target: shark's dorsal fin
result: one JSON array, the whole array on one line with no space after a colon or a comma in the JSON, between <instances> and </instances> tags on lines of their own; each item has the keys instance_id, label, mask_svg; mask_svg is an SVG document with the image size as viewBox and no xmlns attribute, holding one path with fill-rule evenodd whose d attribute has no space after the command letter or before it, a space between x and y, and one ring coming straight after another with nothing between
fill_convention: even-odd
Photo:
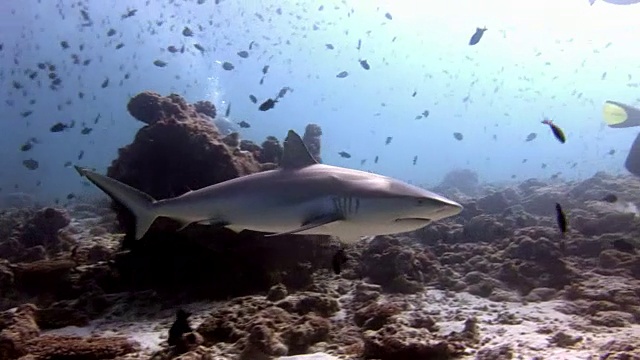
<instances>
[{"instance_id":1,"label":"shark's dorsal fin","mask_svg":"<svg viewBox=\"0 0 640 360\"><path fill-rule=\"evenodd\" d=\"M280 167L286 169L292 169L301 168L316 164L318 163L309 152L309 151L298 134L294 130L289 130L287 137L284 142L284 148L281 162L280 163Z\"/></svg>"}]
</instances>

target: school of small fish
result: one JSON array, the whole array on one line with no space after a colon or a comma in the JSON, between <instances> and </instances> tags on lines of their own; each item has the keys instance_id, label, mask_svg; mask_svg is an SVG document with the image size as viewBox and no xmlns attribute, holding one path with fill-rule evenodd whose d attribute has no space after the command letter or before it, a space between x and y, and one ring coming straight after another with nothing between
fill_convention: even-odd
<instances>
[{"instance_id":1,"label":"school of small fish","mask_svg":"<svg viewBox=\"0 0 640 360\"><path fill-rule=\"evenodd\" d=\"M143 3L131 3L114 18L91 13L90 0L80 0L71 7L61 1L56 3L57 16L66 21L74 21L78 31L92 32L101 43L90 43L62 37L53 44L62 56L58 58L26 59L20 56L21 48L12 49L14 56L5 51L5 45L0 41L0 55L13 57L13 69L0 69L0 80L9 79L10 90L5 97L5 103L24 119L27 127L46 126L51 137L58 137L70 133L80 134L90 139L101 134L107 125L99 111L84 119L63 118L54 114L38 114L34 106L39 100L30 89L34 87L60 93L65 87L77 86L76 76L82 85L74 92L72 97L58 96L57 110L61 112L75 103L98 99L104 90L138 79L137 71L178 71L183 57L195 57L209 62L215 71L233 74L244 70L248 61L258 61L255 87L248 91L246 104L235 104L234 108L248 106L258 112L277 111L283 104L296 99L293 87L269 84L274 71L283 72L283 64L274 60L277 46L291 46L291 40L269 33L256 34L252 40L242 44L233 43L226 33L212 43L200 35L232 24L228 18L216 19L217 6L224 6L224 0L209 1L211 14L207 23L197 23L188 19L181 23L172 15L173 7L180 6L172 1L158 3L160 11L156 20L147 24L136 36L138 43L144 43L149 37L169 33L177 35L170 41L164 42L157 53L151 54L143 65L138 59L137 45L124 35L131 28L119 24L135 22ZM340 39L325 38L315 45L316 49L336 54L352 51L352 62L341 64L323 75L342 86L363 76L373 75L390 65L389 59L376 57L374 52L366 52L372 45L368 41L376 31L372 29L346 43ZM37 173L41 163L34 154L49 138L31 136L22 141L17 151L25 154L21 159L24 168ZM498 35L506 37L506 30L489 30L485 27L475 27L467 43L474 51L483 49L482 42ZM131 57L116 65L120 73L100 71L107 61L96 50L98 46L103 46L115 55L131 51ZM273 20L286 15L286 11L276 5L252 14L241 13L258 23L267 24ZM370 154L370 158L344 149L336 154L346 161L359 161L360 165L378 164L381 158L380 154ZM408 117L416 121L440 121L444 115L431 112L424 104ZM544 117L541 121L560 144L566 143L567 135L554 120ZM297 36L303 31L320 32L336 24L322 20L312 20L308 28L293 27L292 34ZM68 168L92 152L87 148L76 150L74 157L59 165ZM70 76L73 65L93 73L91 85L78 75ZM556 204L558 224L563 234L567 233L568 225L560 204ZM322 4L313 9L304 9L298 20L304 17L314 19L312 12L327 12L332 10ZM379 144L391 148L402 143L402 139L384 135ZM476 133L454 131L448 141L463 142L466 136L475 137ZM355 11L345 0L333 8L347 11L341 16L354 17ZM426 91L411 84L407 96L420 99ZM538 132L518 135L527 143L538 143ZM378 9L381 23L390 23L394 18L391 14ZM473 103L474 97L470 91L460 100L463 106ZM241 129L251 129L249 120L233 120ZM582 92L574 90L571 96L586 102ZM231 102L226 102L225 117L232 117ZM224 48L232 49L223 59L216 58ZM602 201L614 203L618 200L612 193ZM421 70L419 75L431 79L435 74ZM445 70L439 70L451 80L458 76ZM502 89L504 82L496 80L495 94ZM418 162L418 154L407 160L415 166ZM387 40L393 44L398 37L393 35ZM637 88L640 83L632 83L630 73L627 80ZM606 154L613 156L617 151L611 148ZM475 74L471 87L480 80ZM376 112L373 117L384 116L384 112ZM198 5L206 4L206 0L197 0ZM535 57L543 56L542 51L536 51ZM491 134L492 140L498 141L497 134ZM605 71L600 78L604 80L608 77ZM309 73L308 78L322 76ZM475 61L471 54L465 60ZM550 177L558 178L560 171ZM567 164L573 168L578 162ZM67 199L73 198L74 194L68 194ZM116 124L111 115L111 125ZM541 169L548 165L542 162ZM350 35L348 28L344 35ZM292 63L290 58L284 64ZM383 109L387 103L380 103ZM465 39L459 42L464 45Z\"/></svg>"}]
</instances>

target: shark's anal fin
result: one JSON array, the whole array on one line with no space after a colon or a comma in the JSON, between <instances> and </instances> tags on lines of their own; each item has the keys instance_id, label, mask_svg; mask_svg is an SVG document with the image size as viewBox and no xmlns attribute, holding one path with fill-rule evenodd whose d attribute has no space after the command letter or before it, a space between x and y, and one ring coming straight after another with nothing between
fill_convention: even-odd
<instances>
[{"instance_id":1,"label":"shark's anal fin","mask_svg":"<svg viewBox=\"0 0 640 360\"><path fill-rule=\"evenodd\" d=\"M198 221L197 223L201 225L207 225L215 227L226 227L231 225L229 222L222 220L218 218L212 218L206 220Z\"/></svg>"},{"instance_id":2,"label":"shark's anal fin","mask_svg":"<svg viewBox=\"0 0 640 360\"><path fill-rule=\"evenodd\" d=\"M191 226L191 222L180 222L180 226L181 225L176 231L181 231L188 227L190 224Z\"/></svg>"},{"instance_id":3,"label":"shark's anal fin","mask_svg":"<svg viewBox=\"0 0 640 360\"><path fill-rule=\"evenodd\" d=\"M294 234L308 230L325 225L338 221L344 220L344 217L340 214L328 214L312 218L304 222L301 227L289 231L273 234L264 235L266 237L271 237L290 234Z\"/></svg>"}]
</instances>

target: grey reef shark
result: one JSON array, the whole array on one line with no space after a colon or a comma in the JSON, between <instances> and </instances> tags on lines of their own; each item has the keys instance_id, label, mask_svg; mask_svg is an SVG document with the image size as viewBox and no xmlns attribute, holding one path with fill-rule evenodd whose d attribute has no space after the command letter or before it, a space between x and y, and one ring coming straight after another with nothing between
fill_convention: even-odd
<instances>
[{"instance_id":1,"label":"grey reef shark","mask_svg":"<svg viewBox=\"0 0 640 360\"><path fill-rule=\"evenodd\" d=\"M287 234L336 236L343 243L354 243L362 237L408 232L421 228L432 222L459 214L463 210L461 205L442 196L393 178L367 172L318 163L311 155L298 134L291 129L284 143L284 152L278 169L251 174L188 192L173 198L156 200L145 193L118 181L85 168L75 166L76 170L116 201L128 208L136 217L135 239L141 239L158 216L167 217L178 221L184 228L193 223L223 226L236 232L247 230L265 233L268 238Z\"/></svg>"}]
</instances>

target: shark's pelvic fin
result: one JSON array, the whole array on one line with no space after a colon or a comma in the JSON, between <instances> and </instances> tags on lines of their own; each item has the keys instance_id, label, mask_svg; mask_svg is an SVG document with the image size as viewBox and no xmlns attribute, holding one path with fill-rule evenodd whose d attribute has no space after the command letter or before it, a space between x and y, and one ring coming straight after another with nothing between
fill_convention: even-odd
<instances>
[{"instance_id":1,"label":"shark's pelvic fin","mask_svg":"<svg viewBox=\"0 0 640 360\"><path fill-rule=\"evenodd\" d=\"M290 234L294 234L308 230L325 225L338 221L344 220L344 217L340 214L329 214L313 218L309 220L304 222L301 227L289 231L273 234L264 235L267 237L271 237Z\"/></svg>"},{"instance_id":2,"label":"shark's pelvic fin","mask_svg":"<svg viewBox=\"0 0 640 360\"><path fill-rule=\"evenodd\" d=\"M309 152L309 151L299 135L294 130L289 130L287 137L284 142L283 147L283 155L280 164L281 167L285 169L294 169L307 167L318 163Z\"/></svg>"},{"instance_id":3,"label":"shark's pelvic fin","mask_svg":"<svg viewBox=\"0 0 640 360\"><path fill-rule=\"evenodd\" d=\"M233 225L227 225L226 228L235 232L236 233L238 233L246 229Z\"/></svg>"},{"instance_id":4,"label":"shark's pelvic fin","mask_svg":"<svg viewBox=\"0 0 640 360\"><path fill-rule=\"evenodd\" d=\"M151 196L130 186L109 177L102 175L76 165L75 168L81 176L84 176L113 199L123 205L132 212L136 219L135 238L137 240L141 239L158 216L158 207L153 205L157 202Z\"/></svg>"}]
</instances>

